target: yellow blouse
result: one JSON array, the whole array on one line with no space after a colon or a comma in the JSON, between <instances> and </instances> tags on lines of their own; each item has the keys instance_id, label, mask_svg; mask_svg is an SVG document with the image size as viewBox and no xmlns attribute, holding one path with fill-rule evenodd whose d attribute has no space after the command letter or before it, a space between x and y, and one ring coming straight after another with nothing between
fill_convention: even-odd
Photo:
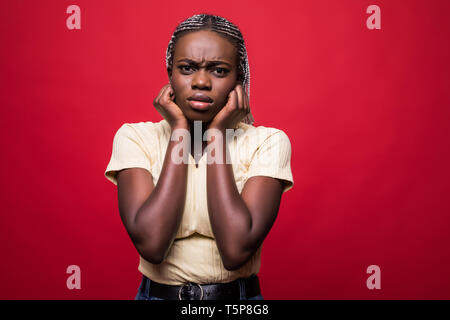
<instances>
[{"instance_id":1,"label":"yellow blouse","mask_svg":"<svg viewBox=\"0 0 450 320\"><path fill-rule=\"evenodd\" d=\"M236 279L259 273L262 244L250 260L238 270L230 271L226 270L222 262L209 219L207 204L206 174L207 158L206 152L199 161L196 167L194 158L190 154L187 175L187 189L185 205L181 223L175 239L167 256L161 264L153 264L140 257L138 270L153 281L173 285L178 285L188 282L193 282L201 284L230 282ZM236 126L232 139L227 140L229 153L237 188L241 192L247 180L253 176L268 176L285 181L283 193L293 187L293 179L290 165L291 153L291 145L288 137L282 130L261 126L256 127L241 122ZM165 119L158 122L123 123L114 136L111 159L103 175L117 186L116 174L120 169L136 167L147 169L152 174L154 186L156 185L161 172L166 151L171 135L171 127Z\"/></svg>"}]
</instances>

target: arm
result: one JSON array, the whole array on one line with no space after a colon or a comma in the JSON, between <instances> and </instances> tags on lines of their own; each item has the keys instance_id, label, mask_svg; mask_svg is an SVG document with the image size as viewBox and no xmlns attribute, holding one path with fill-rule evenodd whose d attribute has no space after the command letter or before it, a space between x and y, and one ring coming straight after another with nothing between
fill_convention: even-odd
<instances>
[{"instance_id":1,"label":"arm","mask_svg":"<svg viewBox=\"0 0 450 320\"><path fill-rule=\"evenodd\" d=\"M248 97L239 83L229 94L227 103L211 122L209 126L211 136L208 145L214 144L214 149L223 151L219 152L215 151L216 162L207 165L207 196L209 216L218 247L224 266L228 270L237 270L246 263L260 246L267 235L274 222L277 215L283 191L283 183L277 179L260 175L248 179L240 195L237 189L231 164L226 164L227 145L226 140L226 128L232 128L250 112Z\"/></svg>"},{"instance_id":2,"label":"arm","mask_svg":"<svg viewBox=\"0 0 450 320\"><path fill-rule=\"evenodd\" d=\"M152 263L159 264L164 260L170 248L178 230L183 213L186 194L187 172L187 165L183 162L177 164L172 161L171 154L176 146L183 143L190 147L190 140L184 137L182 142L169 140L160 176L155 187L153 183L152 176L147 170L140 168L130 168L119 171L117 175L118 197L120 215L126 229L134 245L141 256L146 260ZM172 88L167 84L160 92L159 96L153 102L158 110L169 123L173 132L177 129L189 130L188 123L179 107L172 100Z\"/></svg>"},{"instance_id":3,"label":"arm","mask_svg":"<svg viewBox=\"0 0 450 320\"><path fill-rule=\"evenodd\" d=\"M155 187L151 175L147 170L140 168L133 168L122 170L117 174L118 196L120 216L131 239L140 255L146 260L152 263L158 264L162 262L167 254L178 230L184 208L186 192L187 170L187 165L183 163L177 164L171 161L171 153L173 149L179 142L170 140L166 153L161 174Z\"/></svg>"},{"instance_id":4,"label":"arm","mask_svg":"<svg viewBox=\"0 0 450 320\"><path fill-rule=\"evenodd\" d=\"M245 264L253 255L262 243L270 230L276 218L283 190L283 185L281 181L275 178L260 176L251 177L246 183L240 195L236 186L231 164L226 164L225 159L227 150L226 143L214 147L222 147L222 161L210 163L207 167L207 198L208 208L211 224L224 265L227 270L236 270ZM225 137L225 131L221 129L222 136ZM208 144L214 143L212 139Z\"/></svg>"}]
</instances>

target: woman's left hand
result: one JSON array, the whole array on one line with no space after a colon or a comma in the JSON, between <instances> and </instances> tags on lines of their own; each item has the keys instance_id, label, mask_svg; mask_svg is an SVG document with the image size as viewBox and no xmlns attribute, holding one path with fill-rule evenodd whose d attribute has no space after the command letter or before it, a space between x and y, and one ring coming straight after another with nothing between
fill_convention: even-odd
<instances>
[{"instance_id":1,"label":"woman's left hand","mask_svg":"<svg viewBox=\"0 0 450 320\"><path fill-rule=\"evenodd\" d=\"M224 107L218 112L209 125L208 128L213 128L221 130L224 130L228 128L233 128L249 114L250 110L248 98L246 92L240 84L237 84L234 89L230 92L228 96L228 100Z\"/></svg>"}]
</instances>

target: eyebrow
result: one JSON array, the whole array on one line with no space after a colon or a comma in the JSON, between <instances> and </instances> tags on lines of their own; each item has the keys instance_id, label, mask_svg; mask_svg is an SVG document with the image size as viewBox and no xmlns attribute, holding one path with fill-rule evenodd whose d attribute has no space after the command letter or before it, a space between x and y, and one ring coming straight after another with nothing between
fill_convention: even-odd
<instances>
[{"instance_id":1,"label":"eyebrow","mask_svg":"<svg viewBox=\"0 0 450 320\"><path fill-rule=\"evenodd\" d=\"M232 65L224 61L216 60L212 61L207 61L207 66L213 66L221 64L224 64L230 67L231 69ZM183 59L179 59L177 62L177 63L182 62L186 62L195 66L198 66L199 64L199 63L195 61L190 59L185 58Z\"/></svg>"}]
</instances>

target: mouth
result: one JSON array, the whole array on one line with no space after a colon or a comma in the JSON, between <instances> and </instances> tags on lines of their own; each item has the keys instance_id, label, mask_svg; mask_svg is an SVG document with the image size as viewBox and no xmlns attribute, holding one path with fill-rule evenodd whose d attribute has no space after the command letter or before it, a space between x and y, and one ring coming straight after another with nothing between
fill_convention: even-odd
<instances>
[{"instance_id":1,"label":"mouth","mask_svg":"<svg viewBox=\"0 0 450 320\"><path fill-rule=\"evenodd\" d=\"M195 100L188 100L191 107L196 110L200 111L204 111L209 109L210 108L212 104L211 102L207 102Z\"/></svg>"},{"instance_id":2,"label":"mouth","mask_svg":"<svg viewBox=\"0 0 450 320\"><path fill-rule=\"evenodd\" d=\"M187 98L191 107L196 110L203 111L204 111L210 108L213 102L213 100L208 96L204 94L200 93L197 93Z\"/></svg>"}]
</instances>

